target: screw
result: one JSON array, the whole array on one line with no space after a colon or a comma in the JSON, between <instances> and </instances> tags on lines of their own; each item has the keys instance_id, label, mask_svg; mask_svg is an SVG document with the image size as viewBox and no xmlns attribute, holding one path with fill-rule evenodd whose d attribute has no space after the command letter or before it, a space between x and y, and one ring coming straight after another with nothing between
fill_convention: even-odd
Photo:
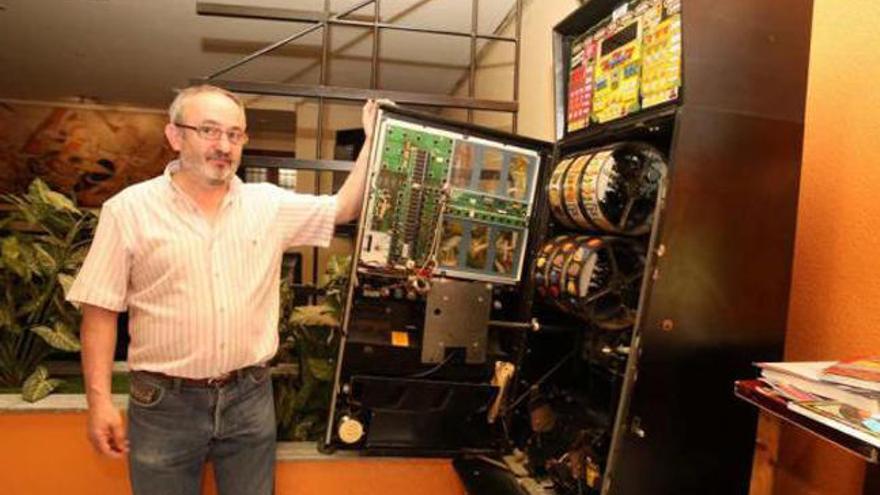
<instances>
[{"instance_id":1,"label":"screw","mask_svg":"<svg viewBox=\"0 0 880 495\"><path fill-rule=\"evenodd\" d=\"M656 249L656 253L657 257L663 257L665 253L666 249L666 248L664 244L660 244Z\"/></svg>"}]
</instances>

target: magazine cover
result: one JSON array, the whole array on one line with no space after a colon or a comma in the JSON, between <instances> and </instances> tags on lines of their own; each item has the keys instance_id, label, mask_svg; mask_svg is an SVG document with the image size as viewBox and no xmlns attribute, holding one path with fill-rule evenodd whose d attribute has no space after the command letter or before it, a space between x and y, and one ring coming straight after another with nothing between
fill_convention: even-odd
<instances>
[{"instance_id":1,"label":"magazine cover","mask_svg":"<svg viewBox=\"0 0 880 495\"><path fill-rule=\"evenodd\" d=\"M867 412L836 401L807 401L803 402L790 402L788 408L793 411L850 435L877 447L880 447L880 421L874 418Z\"/></svg>"},{"instance_id":2,"label":"magazine cover","mask_svg":"<svg viewBox=\"0 0 880 495\"><path fill-rule=\"evenodd\" d=\"M841 361L825 369L823 375L834 375L854 378L871 382L880 382L880 357L872 357L846 361Z\"/></svg>"}]
</instances>

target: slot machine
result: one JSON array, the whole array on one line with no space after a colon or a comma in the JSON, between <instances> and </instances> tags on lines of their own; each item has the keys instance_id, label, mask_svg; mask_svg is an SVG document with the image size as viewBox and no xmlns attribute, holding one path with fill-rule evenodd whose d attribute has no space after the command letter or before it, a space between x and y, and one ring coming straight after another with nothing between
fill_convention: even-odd
<instances>
[{"instance_id":1,"label":"slot machine","mask_svg":"<svg viewBox=\"0 0 880 495\"><path fill-rule=\"evenodd\" d=\"M345 310L332 402L322 447L376 455L451 456L469 493L642 494L747 493L755 429L755 414L733 398L732 383L756 361L779 359L783 347L797 199L811 16L810 2L648 0L587 2L554 27L555 142L545 142L394 107L380 107Z\"/></svg>"}]
</instances>

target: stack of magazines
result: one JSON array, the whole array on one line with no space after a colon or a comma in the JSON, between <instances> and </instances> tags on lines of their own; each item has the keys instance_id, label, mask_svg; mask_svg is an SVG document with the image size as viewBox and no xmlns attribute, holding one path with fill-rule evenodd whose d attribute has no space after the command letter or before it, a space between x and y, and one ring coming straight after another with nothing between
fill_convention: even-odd
<instances>
[{"instance_id":1,"label":"stack of magazines","mask_svg":"<svg viewBox=\"0 0 880 495\"><path fill-rule=\"evenodd\" d=\"M773 362L755 363L761 370L761 379L773 392L786 400L789 409L880 448L880 357L845 361L789 362Z\"/></svg>"}]
</instances>

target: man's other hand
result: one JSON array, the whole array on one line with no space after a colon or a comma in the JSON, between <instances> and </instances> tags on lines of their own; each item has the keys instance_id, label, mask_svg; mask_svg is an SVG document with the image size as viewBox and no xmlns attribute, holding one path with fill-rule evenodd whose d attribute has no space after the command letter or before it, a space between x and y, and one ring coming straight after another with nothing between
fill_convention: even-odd
<instances>
[{"instance_id":1,"label":"man's other hand","mask_svg":"<svg viewBox=\"0 0 880 495\"><path fill-rule=\"evenodd\" d=\"M129 444L120 412L110 401L89 407L88 416L88 437L94 448L103 455L114 458L120 458L129 452Z\"/></svg>"}]
</instances>

